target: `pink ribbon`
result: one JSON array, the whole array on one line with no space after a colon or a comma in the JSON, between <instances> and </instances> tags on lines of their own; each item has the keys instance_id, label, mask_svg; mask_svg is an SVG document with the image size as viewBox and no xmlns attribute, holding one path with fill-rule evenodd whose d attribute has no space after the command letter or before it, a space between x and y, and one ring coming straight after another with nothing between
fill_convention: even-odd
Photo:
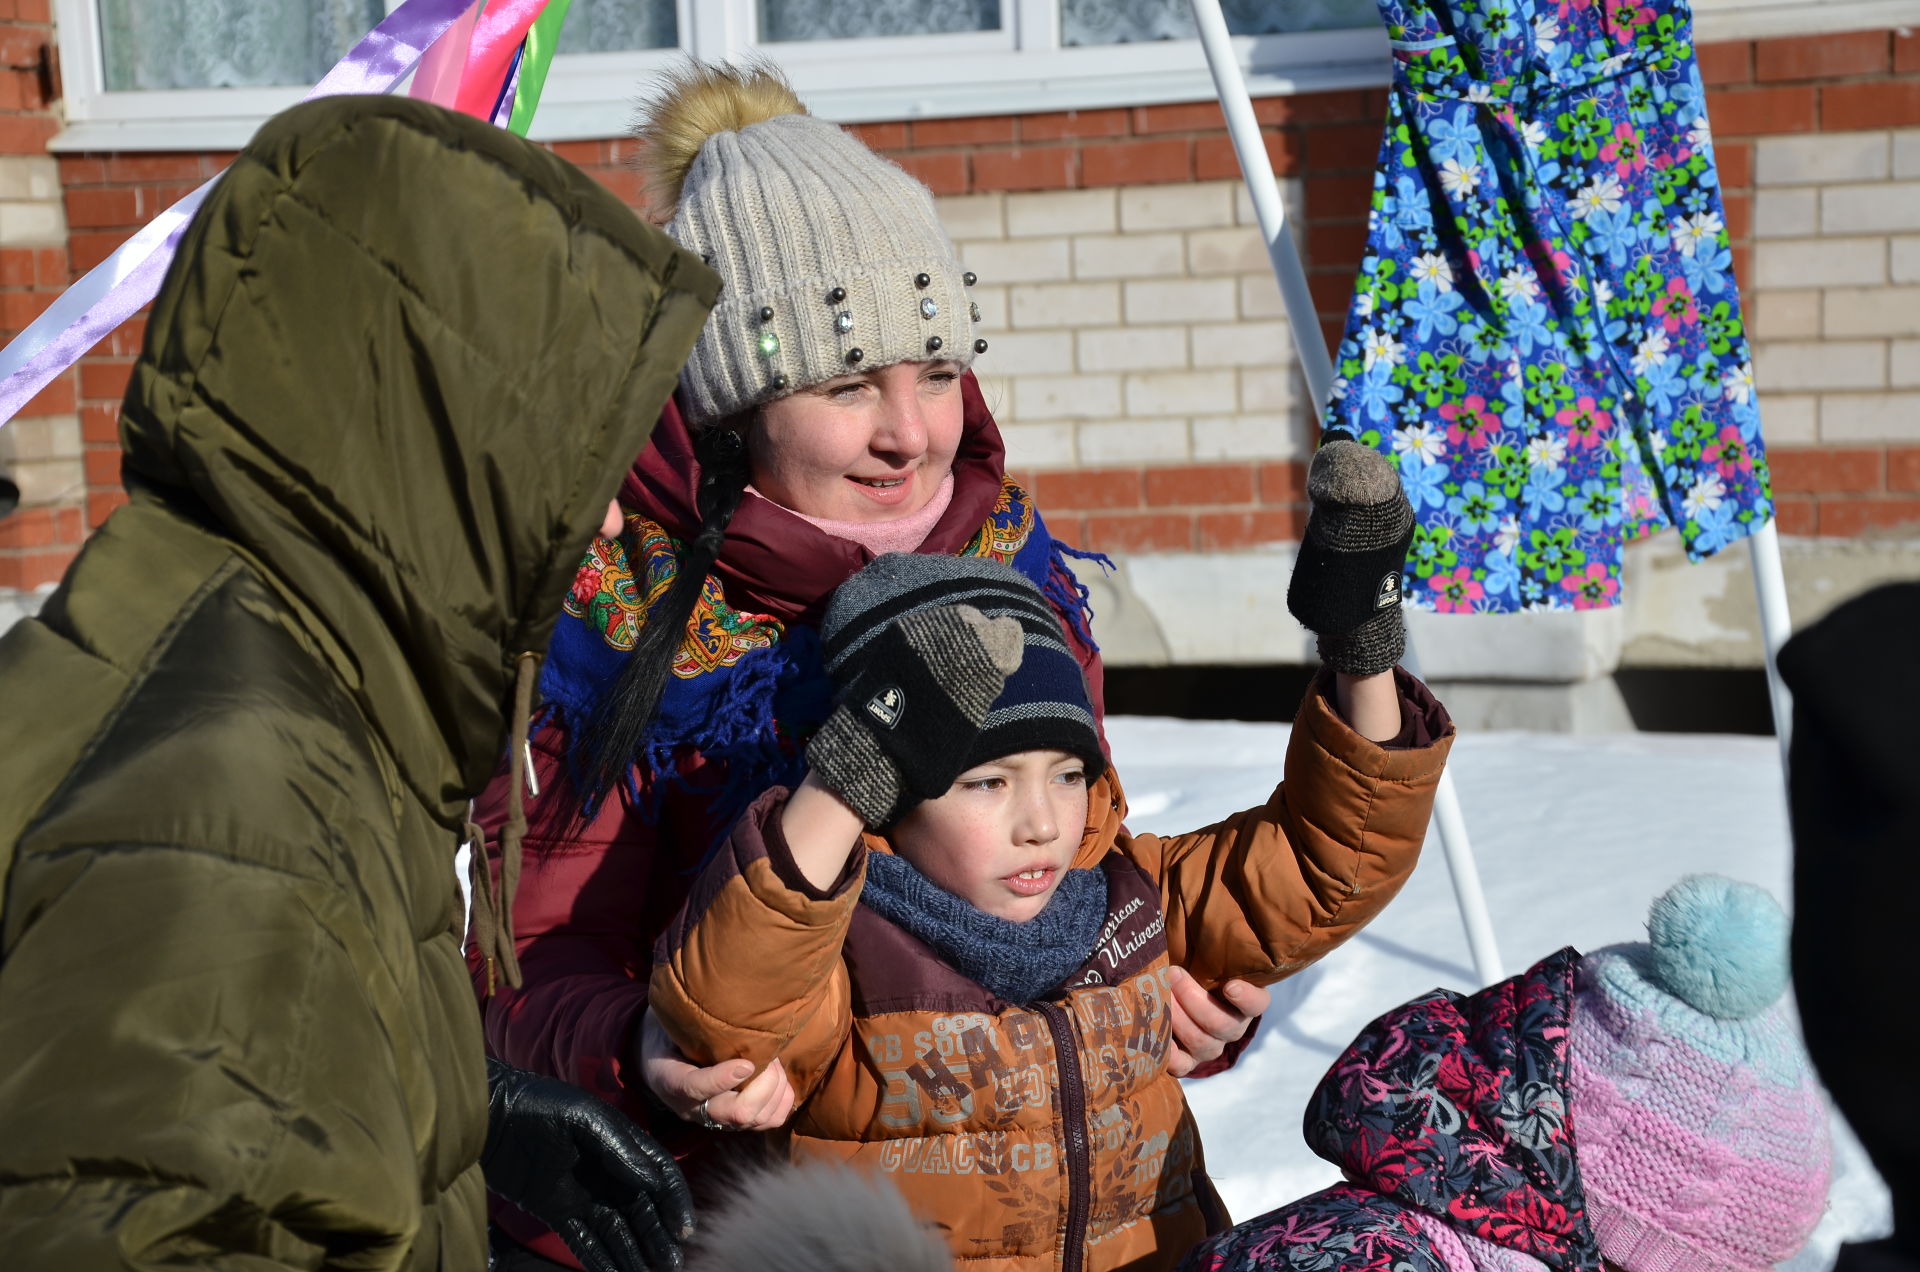
<instances>
[{"instance_id":1,"label":"pink ribbon","mask_svg":"<svg viewBox=\"0 0 1920 1272\"><path fill-rule=\"evenodd\" d=\"M524 43L528 30L546 6L547 0L491 0L475 28L455 107L462 112L483 119L492 118L513 59Z\"/></svg>"},{"instance_id":2,"label":"pink ribbon","mask_svg":"<svg viewBox=\"0 0 1920 1272\"><path fill-rule=\"evenodd\" d=\"M474 3L426 52L421 59L410 88L410 96L451 109L455 107L459 86L465 69L475 25L480 15L482 4Z\"/></svg>"},{"instance_id":3,"label":"pink ribbon","mask_svg":"<svg viewBox=\"0 0 1920 1272\"><path fill-rule=\"evenodd\" d=\"M0 428L12 419L44 386L155 297L188 223L217 179L217 175L169 208L76 282L0 352ZM479 0L407 0L367 35L306 95L306 100L340 94L378 94L387 92L420 62L422 55L468 11L478 7ZM482 109L490 111L494 103L491 94ZM531 6L536 14L545 0Z\"/></svg>"}]
</instances>

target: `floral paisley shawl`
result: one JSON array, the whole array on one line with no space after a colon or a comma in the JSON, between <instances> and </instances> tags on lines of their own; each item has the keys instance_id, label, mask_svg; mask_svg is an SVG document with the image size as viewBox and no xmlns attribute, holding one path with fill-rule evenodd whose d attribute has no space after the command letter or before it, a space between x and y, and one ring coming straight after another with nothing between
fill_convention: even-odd
<instances>
[{"instance_id":1,"label":"floral paisley shawl","mask_svg":"<svg viewBox=\"0 0 1920 1272\"><path fill-rule=\"evenodd\" d=\"M1394 455L1419 521L1405 591L1412 604L1447 612L1596 608L1618 603L1623 544L1654 529L1677 524L1689 556L1700 560L1768 521L1772 507L1751 366L1685 0L1382 0L1396 72L1372 199L1370 237L1342 341L1327 425Z\"/></svg>"},{"instance_id":2,"label":"floral paisley shawl","mask_svg":"<svg viewBox=\"0 0 1920 1272\"><path fill-rule=\"evenodd\" d=\"M1568 1036L1578 952L1565 948L1521 974L1469 997L1437 990L1389 1012L1367 1026L1329 1070L1311 1097L1303 1128L1314 1152L1340 1166L1348 1181L1245 1223L1201 1245L1183 1266L1189 1272L1400 1272L1458 1272L1462 1268L1574 1272L1601 1272L1599 1249L1587 1218L1568 1107Z\"/></svg>"},{"instance_id":3,"label":"floral paisley shawl","mask_svg":"<svg viewBox=\"0 0 1920 1272\"><path fill-rule=\"evenodd\" d=\"M644 753L638 757L629 792L645 806L676 775L676 756L690 751L726 762L726 788L716 793L724 809L736 814L770 785L797 783L804 774L803 745L831 708L831 685L822 668L815 629L731 606L718 575L709 574L694 609L688 636L676 656ZM678 544L657 524L632 514L622 539L595 539L577 573L540 677L545 716L571 723L586 718L617 676L649 616L676 577ZM1010 565L1036 583L1089 644L1085 589L1074 581L1062 558L1082 555L1050 538L1027 492L1007 477L987 519L958 555L985 557ZM577 776L581 759L576 745L568 763Z\"/></svg>"}]
</instances>

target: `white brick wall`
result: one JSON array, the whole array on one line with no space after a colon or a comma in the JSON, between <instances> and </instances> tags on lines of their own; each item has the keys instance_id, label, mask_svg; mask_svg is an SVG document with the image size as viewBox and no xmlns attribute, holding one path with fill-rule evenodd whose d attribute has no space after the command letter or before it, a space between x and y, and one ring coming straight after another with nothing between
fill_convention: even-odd
<instances>
[{"instance_id":1,"label":"white brick wall","mask_svg":"<svg viewBox=\"0 0 1920 1272\"><path fill-rule=\"evenodd\" d=\"M1030 468L1251 460L1301 455L1312 433L1310 404L1295 365L1292 336L1250 204L1238 181L1101 190L979 195L939 200L941 214L973 271L991 347L979 366L1006 424L1014 466ZM1876 440L1920 442L1913 390L1920 387L1920 129L1761 139L1756 145L1753 276L1746 303L1768 438L1783 446ZM1283 190L1296 226L1304 224L1301 188L1290 181Z\"/></svg>"},{"instance_id":2,"label":"white brick wall","mask_svg":"<svg viewBox=\"0 0 1920 1272\"><path fill-rule=\"evenodd\" d=\"M940 212L968 267L976 272L989 348L977 367L1006 432L1011 462L1020 469L1279 459L1301 454L1310 434L1304 388L1297 384L1291 335L1251 209L1237 180L1105 190L982 195L940 199ZM1301 197L1297 183L1288 183L1285 194L1297 217ZM1804 334L1818 336L1818 292L1813 294L1814 328Z\"/></svg>"},{"instance_id":3,"label":"white brick wall","mask_svg":"<svg viewBox=\"0 0 1920 1272\"><path fill-rule=\"evenodd\" d=\"M12 478L19 486L22 505L41 505L84 500L85 486L82 437L78 415L68 415L17 418L0 432L0 470Z\"/></svg>"},{"instance_id":4,"label":"white brick wall","mask_svg":"<svg viewBox=\"0 0 1920 1272\"><path fill-rule=\"evenodd\" d=\"M85 480L82 437L78 415L19 418L0 431L0 471L18 484L23 505L75 504L85 501ZM57 162L51 156L0 156L0 248L66 246L67 232Z\"/></svg>"},{"instance_id":5,"label":"white brick wall","mask_svg":"<svg viewBox=\"0 0 1920 1272\"><path fill-rule=\"evenodd\" d=\"M1920 394L1899 391L1920 387L1920 192L1920 129L1761 139L1755 150L1753 289L1744 298L1756 347L1756 382L1762 393L1764 427L1769 440L1780 446L1920 441Z\"/></svg>"},{"instance_id":6,"label":"white brick wall","mask_svg":"<svg viewBox=\"0 0 1920 1272\"><path fill-rule=\"evenodd\" d=\"M1890 138L1886 132L1850 132L1762 139L1758 144L1755 159L1756 186L1814 185L1832 182L1880 180L1889 176Z\"/></svg>"}]
</instances>

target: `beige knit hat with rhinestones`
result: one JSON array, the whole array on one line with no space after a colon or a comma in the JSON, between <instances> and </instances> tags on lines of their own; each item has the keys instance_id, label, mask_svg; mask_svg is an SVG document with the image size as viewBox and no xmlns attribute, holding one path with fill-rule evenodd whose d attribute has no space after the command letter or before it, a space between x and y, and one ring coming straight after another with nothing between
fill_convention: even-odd
<instances>
[{"instance_id":1,"label":"beige knit hat with rhinestones","mask_svg":"<svg viewBox=\"0 0 1920 1272\"><path fill-rule=\"evenodd\" d=\"M703 424L850 372L917 360L945 359L966 367L986 345L975 336L979 313L964 290L973 282L940 223L927 188L842 129L807 113L777 70L761 62L737 68L693 63L670 73L638 123L655 214L671 209L666 232L721 273L725 289L680 377L682 408L689 424Z\"/></svg>"}]
</instances>

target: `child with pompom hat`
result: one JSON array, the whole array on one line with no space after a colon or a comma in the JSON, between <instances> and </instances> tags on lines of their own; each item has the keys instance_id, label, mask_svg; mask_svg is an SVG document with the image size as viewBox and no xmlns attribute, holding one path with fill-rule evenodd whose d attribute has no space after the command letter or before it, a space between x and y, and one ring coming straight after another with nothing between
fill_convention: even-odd
<instances>
[{"instance_id":1,"label":"child with pompom hat","mask_svg":"<svg viewBox=\"0 0 1920 1272\"><path fill-rule=\"evenodd\" d=\"M1692 876L1653 903L1648 942L1608 947L1586 956L1565 948L1518 975L1466 998L1440 989L1396 1008L1370 1024L1327 1072L1309 1104L1304 1129L1314 1151L1341 1166L1348 1180L1212 1237L1189 1255L1182 1272L1375 1272L1765 1272L1803 1246L1826 1204L1829 1148L1824 1102L1785 1004L1788 920L1765 890L1716 876Z\"/></svg>"}]
</instances>

